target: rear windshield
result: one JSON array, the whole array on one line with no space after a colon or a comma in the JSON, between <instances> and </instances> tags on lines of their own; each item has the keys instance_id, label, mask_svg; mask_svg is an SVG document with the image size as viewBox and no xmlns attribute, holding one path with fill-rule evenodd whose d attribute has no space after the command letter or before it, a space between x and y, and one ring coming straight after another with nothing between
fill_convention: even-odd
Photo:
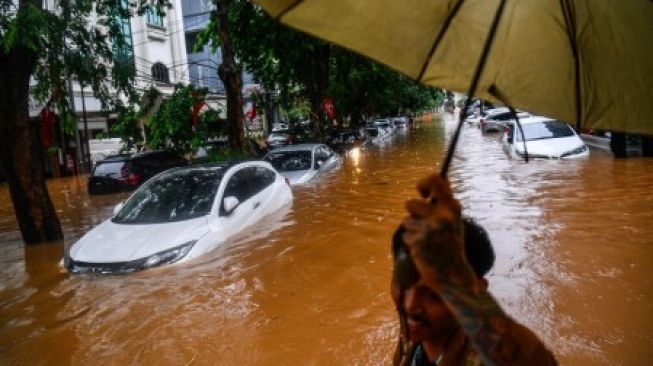
<instances>
[{"instance_id":1,"label":"rear windshield","mask_svg":"<svg viewBox=\"0 0 653 366\"><path fill-rule=\"evenodd\" d=\"M575 134L573 130L566 124L556 121L543 121L545 122L526 124L522 125L527 141L574 136ZM517 128L517 141L522 141L521 134Z\"/></svg>"},{"instance_id":2,"label":"rear windshield","mask_svg":"<svg viewBox=\"0 0 653 366\"><path fill-rule=\"evenodd\" d=\"M125 163L125 161L118 161L114 162L110 162L98 163L93 171L93 176L117 177L121 176L121 170Z\"/></svg>"},{"instance_id":3,"label":"rear windshield","mask_svg":"<svg viewBox=\"0 0 653 366\"><path fill-rule=\"evenodd\" d=\"M275 169L282 171L297 171L310 169L312 165L311 156L311 151L289 151L287 152L269 153L264 159L272 164Z\"/></svg>"},{"instance_id":4,"label":"rear windshield","mask_svg":"<svg viewBox=\"0 0 653 366\"><path fill-rule=\"evenodd\" d=\"M284 139L288 136L287 135L285 132L282 132L278 133L271 133L269 136L270 139Z\"/></svg>"},{"instance_id":5,"label":"rear windshield","mask_svg":"<svg viewBox=\"0 0 653 366\"><path fill-rule=\"evenodd\" d=\"M195 169L191 171L165 173L149 181L138 190L134 194L114 218L112 222L121 223L162 223L186 220L206 215L210 212L223 174L223 170L209 169Z\"/></svg>"},{"instance_id":6,"label":"rear windshield","mask_svg":"<svg viewBox=\"0 0 653 366\"><path fill-rule=\"evenodd\" d=\"M373 137L377 137L379 133L378 129L374 128L375 129L367 129L367 133L371 136Z\"/></svg>"}]
</instances>

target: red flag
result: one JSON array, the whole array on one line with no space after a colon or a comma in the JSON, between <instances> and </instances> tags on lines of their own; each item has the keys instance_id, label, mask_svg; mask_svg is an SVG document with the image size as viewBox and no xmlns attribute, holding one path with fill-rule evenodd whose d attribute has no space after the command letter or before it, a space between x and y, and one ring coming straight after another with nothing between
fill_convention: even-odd
<instances>
[{"instance_id":1,"label":"red flag","mask_svg":"<svg viewBox=\"0 0 653 366\"><path fill-rule=\"evenodd\" d=\"M194 127L197 127L199 119L199 114L205 104L205 103L204 99L200 97L194 92L192 94L193 98L194 96L195 102L192 107L192 122Z\"/></svg>"},{"instance_id":2,"label":"red flag","mask_svg":"<svg viewBox=\"0 0 653 366\"><path fill-rule=\"evenodd\" d=\"M52 141L52 127L56 121L56 117L55 113L50 110L49 106L47 106L42 109L40 113L40 117L42 124L42 142L43 146L47 148L51 145Z\"/></svg>"},{"instance_id":3,"label":"red flag","mask_svg":"<svg viewBox=\"0 0 653 366\"><path fill-rule=\"evenodd\" d=\"M333 100L329 97L327 97L322 104L322 108L324 109L327 116L331 119L335 118L335 108L333 104Z\"/></svg>"},{"instance_id":4,"label":"red flag","mask_svg":"<svg viewBox=\"0 0 653 366\"><path fill-rule=\"evenodd\" d=\"M248 118L250 122L256 117L257 113L255 104L252 104L251 108L245 113L246 117Z\"/></svg>"}]
</instances>

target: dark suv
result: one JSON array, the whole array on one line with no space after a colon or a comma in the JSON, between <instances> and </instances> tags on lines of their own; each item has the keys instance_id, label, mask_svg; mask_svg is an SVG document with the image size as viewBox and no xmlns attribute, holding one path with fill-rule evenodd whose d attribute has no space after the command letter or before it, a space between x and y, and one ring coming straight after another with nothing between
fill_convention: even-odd
<instances>
[{"instance_id":1,"label":"dark suv","mask_svg":"<svg viewBox=\"0 0 653 366\"><path fill-rule=\"evenodd\" d=\"M186 165L188 164L187 160L181 157L166 151L154 151L129 155L131 154L125 154L110 156L100 161L96 164L88 181L88 190L91 195L97 194L112 193L135 189L151 177L165 170L175 167Z\"/></svg>"}]
</instances>

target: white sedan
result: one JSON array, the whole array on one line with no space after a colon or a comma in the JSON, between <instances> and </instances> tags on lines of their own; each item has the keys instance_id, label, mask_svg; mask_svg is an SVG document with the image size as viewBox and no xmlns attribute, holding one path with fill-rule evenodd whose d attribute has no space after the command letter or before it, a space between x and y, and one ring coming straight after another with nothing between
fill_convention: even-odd
<instances>
[{"instance_id":1,"label":"white sedan","mask_svg":"<svg viewBox=\"0 0 653 366\"><path fill-rule=\"evenodd\" d=\"M105 221L84 235L80 240L73 244L64 259L64 265L71 273L127 273L195 258L222 244L229 238L258 222L262 218L276 212L292 203L292 193L285 179L268 163L260 160L233 164L206 164L172 169L158 174L133 193L127 201L114 209L114 217Z\"/></svg>"},{"instance_id":2,"label":"white sedan","mask_svg":"<svg viewBox=\"0 0 653 366\"><path fill-rule=\"evenodd\" d=\"M502 138L503 147L507 154L515 158L524 158L527 152L529 158L560 159L570 159L587 157L589 154L589 149L582 140L569 125L546 117L537 116L525 118L520 120L525 136L525 142L518 127L514 122L509 124Z\"/></svg>"},{"instance_id":3,"label":"white sedan","mask_svg":"<svg viewBox=\"0 0 653 366\"><path fill-rule=\"evenodd\" d=\"M334 151L324 144L312 143L304 143L306 144L290 145L276 149L266 154L262 159L268 161L282 174L286 177L291 185L305 183L315 178L324 174L338 166L341 159Z\"/></svg>"}]
</instances>

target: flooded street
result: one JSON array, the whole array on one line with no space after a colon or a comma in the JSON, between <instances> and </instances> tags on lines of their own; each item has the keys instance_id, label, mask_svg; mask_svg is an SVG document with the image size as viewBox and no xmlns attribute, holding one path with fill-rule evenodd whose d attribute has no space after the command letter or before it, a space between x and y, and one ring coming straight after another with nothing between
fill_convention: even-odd
<instances>
[{"instance_id":1,"label":"flooded street","mask_svg":"<svg viewBox=\"0 0 653 366\"><path fill-rule=\"evenodd\" d=\"M107 365L357 365L389 364L397 333L397 319L389 294L390 268L390 237L404 214L403 202L416 195L415 182L440 164L455 122L434 120L402 132L391 141L349 152L340 168L315 183L294 188L294 206L198 260L124 276L70 276L57 266L63 250L88 230L111 216L112 207L128 194L88 197L85 177L49 181L49 189L63 227L66 242L28 247L22 244L6 184L0 186L0 365L102 364ZM478 128L465 125L449 177L466 213L486 227L495 246L497 261L489 276L490 289L511 316L535 330L565 365L653 365L653 159L637 158L616 161L609 152L593 149L588 160L523 162L506 158L496 135L482 136Z\"/></svg>"}]
</instances>

